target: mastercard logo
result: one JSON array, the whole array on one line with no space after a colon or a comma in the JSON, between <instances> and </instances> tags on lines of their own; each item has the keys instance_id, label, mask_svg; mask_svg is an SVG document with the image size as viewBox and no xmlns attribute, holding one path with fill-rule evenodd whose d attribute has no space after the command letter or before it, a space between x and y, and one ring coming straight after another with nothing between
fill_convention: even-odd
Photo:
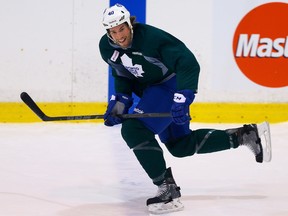
<instances>
[{"instance_id":1,"label":"mastercard logo","mask_svg":"<svg viewBox=\"0 0 288 216\"><path fill-rule=\"evenodd\" d=\"M274 88L287 87L288 85L288 29L287 25L288 21L288 4L286 3L275 2L261 5L248 12L242 19L235 30L233 41L233 51L235 60L239 68L246 77L252 81L262 86Z\"/></svg>"}]
</instances>

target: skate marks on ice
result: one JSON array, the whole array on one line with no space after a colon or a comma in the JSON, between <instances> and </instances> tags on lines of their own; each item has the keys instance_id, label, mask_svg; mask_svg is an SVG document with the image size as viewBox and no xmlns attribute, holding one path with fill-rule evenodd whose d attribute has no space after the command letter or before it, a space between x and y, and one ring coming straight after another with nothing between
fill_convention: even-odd
<instances>
[{"instance_id":1,"label":"skate marks on ice","mask_svg":"<svg viewBox=\"0 0 288 216\"><path fill-rule=\"evenodd\" d=\"M96 202L98 203L92 203L75 206L69 208L65 210L63 210L59 212L59 216L113 216L141 216L148 215L148 212L146 207L145 202L147 198L146 198L141 197L136 199L127 201L120 202L102 203Z\"/></svg>"},{"instance_id":2,"label":"skate marks on ice","mask_svg":"<svg viewBox=\"0 0 288 216\"><path fill-rule=\"evenodd\" d=\"M1 208L0 215L24 215L31 216L42 215L77 216L115 216L138 216L147 215L148 211L146 209L145 202L146 198L141 198L129 201L123 202L112 203L107 202L105 203L97 202L94 203L90 201L90 203L79 205L72 204L68 204L50 199L44 198L37 196L27 194L17 193L4 192L0 192L0 196Z\"/></svg>"},{"instance_id":3,"label":"skate marks on ice","mask_svg":"<svg viewBox=\"0 0 288 216\"><path fill-rule=\"evenodd\" d=\"M78 216L82 215L89 216L93 216L97 215L102 216L143 216L147 215L152 216L156 214L149 213L145 204L147 197L142 197L136 199L124 202L116 203L93 203L75 206L73 207L71 206L65 210L60 211L58 215L65 216ZM205 203L209 204L211 202L219 201L220 203L229 200L242 200L246 202L253 200L259 200L266 199L266 196L256 195L202 195L193 195L189 196L182 196L181 199L184 205L184 210L169 213L159 214L162 216L183 216L191 213L191 211L186 211L191 207L192 211L194 207L194 211L198 208L205 209Z\"/></svg>"},{"instance_id":4,"label":"skate marks on ice","mask_svg":"<svg viewBox=\"0 0 288 216\"><path fill-rule=\"evenodd\" d=\"M19 200L21 199L23 202L24 200L29 201L40 202L48 204L61 206L64 207L71 207L73 206L69 205L55 201L31 195L18 193L8 192L0 192L0 198L1 196L4 199L9 199L9 197L15 198ZM0 199L1 201L1 198Z\"/></svg>"},{"instance_id":5,"label":"skate marks on ice","mask_svg":"<svg viewBox=\"0 0 288 216\"><path fill-rule=\"evenodd\" d=\"M21 210L21 215L36 215L44 211L47 215L52 214L50 215L69 216L96 216L94 215L103 216L135 216L154 215L148 212L145 203L147 197L142 197L132 200L120 202L112 202L100 203L102 202L93 203L93 201L90 203L79 205L67 204L64 202L55 201L37 196L27 194L3 192L0 192L0 197L1 203L5 205L6 201L10 206L10 210L6 209L2 207L2 213L11 213L11 203L14 203L17 208L15 215L18 215ZM255 200L265 199L265 196L257 195L192 195L190 196L183 196L181 199L184 205L184 210L182 211L164 214L162 216L168 215L171 216L175 215L176 216L186 215L190 212L189 208L194 211L204 211L206 204L211 205L211 202L220 204L229 200L233 201L242 200L245 202ZM211 212L209 209L207 212Z\"/></svg>"},{"instance_id":6,"label":"skate marks on ice","mask_svg":"<svg viewBox=\"0 0 288 216\"><path fill-rule=\"evenodd\" d=\"M5 192L0 192L0 215L3 216L38 216L42 215L43 216L56 215L56 212L66 209L73 207L65 203L50 199L41 197L40 195L32 195L27 193Z\"/></svg>"},{"instance_id":7,"label":"skate marks on ice","mask_svg":"<svg viewBox=\"0 0 288 216\"><path fill-rule=\"evenodd\" d=\"M195 195L193 196L183 196L181 200L183 200L183 202L194 201L203 201L224 200L247 200L245 201L254 200L259 200L267 198L267 196L259 195Z\"/></svg>"}]
</instances>

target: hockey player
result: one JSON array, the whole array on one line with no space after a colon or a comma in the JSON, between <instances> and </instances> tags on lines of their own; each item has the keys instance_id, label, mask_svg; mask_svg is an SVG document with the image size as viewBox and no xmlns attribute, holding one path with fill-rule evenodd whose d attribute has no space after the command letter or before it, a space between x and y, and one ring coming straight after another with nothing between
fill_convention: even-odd
<instances>
[{"instance_id":1,"label":"hockey player","mask_svg":"<svg viewBox=\"0 0 288 216\"><path fill-rule=\"evenodd\" d=\"M166 32L152 26L135 22L135 17L131 17L129 12L123 5L117 4L103 11L103 25L107 32L101 39L99 45L102 58L111 66L115 82L115 88L116 94L111 96L104 118L106 127L122 124L121 133L124 140L132 150L145 171L152 181L158 188L157 196L147 199L148 210L153 213L159 214L183 209L183 205L180 200L181 192L172 175L171 168L167 168L161 147L155 138L156 134L173 156L178 157L190 156L196 153L200 154L208 153L246 146L250 148L256 158L257 162L263 162L263 148L256 124L249 124L239 128L223 130L207 129L189 130L189 124L190 120L189 107L193 103L197 90L200 67L193 53L178 39ZM170 112L172 117L162 118L149 118L129 119L123 120L115 115L120 114L126 114L133 103L132 92L141 98L133 113L153 113Z\"/></svg>"}]
</instances>

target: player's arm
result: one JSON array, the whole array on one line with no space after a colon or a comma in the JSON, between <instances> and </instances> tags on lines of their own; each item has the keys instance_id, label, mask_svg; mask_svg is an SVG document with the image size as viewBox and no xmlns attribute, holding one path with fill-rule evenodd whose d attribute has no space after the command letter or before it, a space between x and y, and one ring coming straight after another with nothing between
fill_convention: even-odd
<instances>
[{"instance_id":1,"label":"player's arm","mask_svg":"<svg viewBox=\"0 0 288 216\"><path fill-rule=\"evenodd\" d=\"M164 63L176 73L177 83L177 90L174 95L174 100L173 104L171 108L171 114L175 123L180 125L188 123L191 119L190 114L190 104L193 103L198 87L198 81L199 77L200 67L195 57L191 51L180 41L171 37L168 37L166 43L162 47L160 52Z\"/></svg>"},{"instance_id":2,"label":"player's arm","mask_svg":"<svg viewBox=\"0 0 288 216\"><path fill-rule=\"evenodd\" d=\"M198 82L199 78L200 66L197 61L194 55L182 42L176 41L177 42L172 41L168 42L161 49L161 57L164 64L173 70L177 75L177 89L182 90L189 89L196 93L198 88Z\"/></svg>"}]
</instances>

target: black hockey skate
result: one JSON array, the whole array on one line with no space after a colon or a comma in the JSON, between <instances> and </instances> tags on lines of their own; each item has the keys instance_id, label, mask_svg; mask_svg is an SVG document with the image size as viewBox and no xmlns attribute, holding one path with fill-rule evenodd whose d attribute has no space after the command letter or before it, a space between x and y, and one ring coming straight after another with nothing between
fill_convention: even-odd
<instances>
[{"instance_id":1,"label":"black hockey skate","mask_svg":"<svg viewBox=\"0 0 288 216\"><path fill-rule=\"evenodd\" d=\"M257 162L262 163L263 161L270 162L272 157L271 142L271 138L269 124L268 122L264 122L260 124L252 124L244 125L243 127L235 129L230 129L226 130L229 134L236 133L238 138L239 145L247 146L253 153Z\"/></svg>"},{"instance_id":2,"label":"black hockey skate","mask_svg":"<svg viewBox=\"0 0 288 216\"><path fill-rule=\"evenodd\" d=\"M180 187L177 186L174 179L172 175L171 168L167 168L165 175L165 179L163 183L159 186L158 185L158 190L156 196L147 200L148 211L153 214L161 214L171 212L179 211L183 209L184 207L180 200L181 195L180 191Z\"/></svg>"}]
</instances>

